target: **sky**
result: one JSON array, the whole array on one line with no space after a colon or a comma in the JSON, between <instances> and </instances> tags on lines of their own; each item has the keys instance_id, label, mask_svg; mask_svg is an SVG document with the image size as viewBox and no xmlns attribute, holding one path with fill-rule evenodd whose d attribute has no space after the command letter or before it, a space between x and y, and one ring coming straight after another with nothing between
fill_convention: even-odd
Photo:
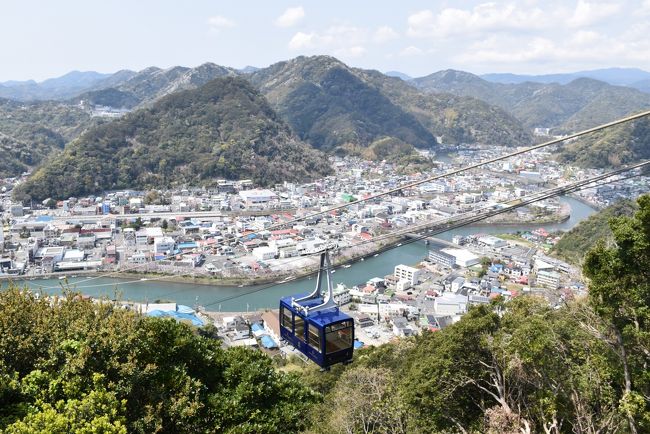
<instances>
[{"instance_id":1,"label":"sky","mask_svg":"<svg viewBox=\"0 0 650 434\"><path fill-rule=\"evenodd\" d=\"M523 74L544 74L610 67L633 67L650 70L650 0L521 0L492 2L459 0L439 1L329 0L325 1L113 0L0 0L0 81L34 79L39 81L77 70L109 73L122 69L140 70L148 67L195 66L207 62L239 68L249 65L262 67L301 55L330 54L353 66L387 71L396 70L414 76L422 76L444 69L459 69L475 73L508 72Z\"/></svg>"}]
</instances>

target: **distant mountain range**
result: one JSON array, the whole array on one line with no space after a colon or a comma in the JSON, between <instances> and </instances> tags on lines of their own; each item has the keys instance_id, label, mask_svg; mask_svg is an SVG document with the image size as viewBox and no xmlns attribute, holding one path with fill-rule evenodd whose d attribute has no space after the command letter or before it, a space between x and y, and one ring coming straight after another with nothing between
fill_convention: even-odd
<instances>
[{"instance_id":1,"label":"distant mountain range","mask_svg":"<svg viewBox=\"0 0 650 434\"><path fill-rule=\"evenodd\" d=\"M217 178L235 179L250 178L261 185L287 181L303 181L325 175L330 170L327 161L322 154L296 138L291 130L273 110L263 96L246 81L236 77L224 77L215 79L196 89L179 91L158 100L149 107L138 110L108 124L92 128L68 144L63 152L39 168L30 179L15 190L14 195L20 199L62 198L89 194L107 189L134 188L156 188L190 184L213 184Z\"/></svg>"},{"instance_id":2,"label":"distant mountain range","mask_svg":"<svg viewBox=\"0 0 650 434\"><path fill-rule=\"evenodd\" d=\"M424 95L402 81L376 72L349 67L335 58L326 56L298 57L298 58L242 74L236 70L208 63L192 68L175 67L167 69L149 68L134 74L122 74L121 81L112 76L95 84L92 90L80 95L73 100L116 107L135 108L145 107L164 96L179 90L196 88L217 77L240 75L255 85L268 99L271 104L301 138L320 150L332 150L348 143L365 146L381 138L392 137L416 147L436 146L436 136L449 143L476 142L491 144L520 145L530 141L530 136L518 122L504 111L470 98L459 98L452 95Z\"/></svg>"},{"instance_id":3,"label":"distant mountain range","mask_svg":"<svg viewBox=\"0 0 650 434\"><path fill-rule=\"evenodd\" d=\"M550 84L526 82L514 84L494 83L472 74L463 71L447 70L409 81L413 85L419 89L432 93L447 92L457 95L477 98L505 109L522 122L529 128L554 128L558 133L579 130L610 121L635 111L650 108L650 95L629 87L611 85L604 82L588 78L578 78L564 85L555 83Z\"/></svg>"},{"instance_id":4,"label":"distant mountain range","mask_svg":"<svg viewBox=\"0 0 650 434\"><path fill-rule=\"evenodd\" d=\"M98 106L132 109L133 113L124 119L149 119L148 112L170 96L205 87L213 82L225 84L224 78L234 79L229 87L248 86L244 93L254 90L259 103L267 103L273 113L262 125L278 122L292 130L281 136L291 143L304 143L323 151L389 157L391 146L399 156L412 155L412 147L434 148L440 143L521 146L533 143L532 129L537 127L552 128L555 134L579 130L650 107L650 95L635 89L582 77L564 83L572 74L532 77L539 80L557 81L562 83L529 82L530 77L490 74L490 80L462 71L446 70L415 79L395 71L387 73L351 67L330 56L301 57L262 68L247 67L240 70L208 63L192 68L178 66L165 69L150 67L138 72L125 70L112 74L76 72L42 82L5 82L0 87L0 95L9 94L12 100L2 100L0 106L0 147L4 157L0 163L0 176L11 176L32 169L58 153L68 143L62 157L73 174L70 157L76 153L91 152L89 138L103 140L97 133L108 120L91 117L89 107ZM595 142L577 141L566 148L560 158L588 166L616 165L645 155L645 127L621 127L618 141L611 135L602 136ZM642 83L645 71L613 69L592 72L600 77L624 83ZM142 179L141 174L113 179L105 175L96 187L108 188L158 179L154 168L152 178ZM205 182L211 169L199 169L200 177L166 177L169 182ZM173 167L183 159L176 155L172 157L148 144L150 155L164 154L166 163ZM239 123L254 128L247 117L251 115L235 106L232 111L244 117L240 121L230 120L232 125ZM54 173L42 168L37 178L53 185ZM227 153L218 156L228 168L238 159ZM91 190L91 186L78 187L78 181L68 181L77 193ZM175 124L184 120L161 114L160 120ZM168 129L160 129L154 135L164 143ZM36 196L53 191L39 185ZM119 120L110 124L119 127L129 120ZM213 173L225 176L229 173L220 168ZM196 119L190 109L182 114ZM57 100L37 102L41 97ZM26 104L13 100L35 100ZM231 136L221 131L219 138ZM132 143L122 137L119 143ZM295 173L306 174L299 167ZM198 152L188 152L197 158Z\"/></svg>"},{"instance_id":5,"label":"distant mountain range","mask_svg":"<svg viewBox=\"0 0 650 434\"><path fill-rule=\"evenodd\" d=\"M488 81L497 83L514 84L522 83L526 82L567 84L579 78L589 78L605 82L614 85L627 86L637 88L638 83L650 80L650 72L645 71L637 68L607 68L569 73L565 73L538 75L521 75L506 73L499 73L483 74L480 77Z\"/></svg>"},{"instance_id":6,"label":"distant mountain range","mask_svg":"<svg viewBox=\"0 0 650 434\"><path fill-rule=\"evenodd\" d=\"M91 71L87 72L73 71L57 78L48 79L39 83L32 80L24 81L8 81L0 84L0 97L22 101L51 100L62 100L74 97L95 85L97 83L112 76L114 74L104 74Z\"/></svg>"}]
</instances>

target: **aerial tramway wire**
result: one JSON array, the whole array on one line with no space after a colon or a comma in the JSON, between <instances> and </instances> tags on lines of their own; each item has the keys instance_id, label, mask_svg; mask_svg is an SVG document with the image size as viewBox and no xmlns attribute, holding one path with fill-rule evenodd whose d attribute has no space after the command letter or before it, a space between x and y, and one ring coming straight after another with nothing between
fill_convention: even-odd
<instances>
[{"instance_id":1,"label":"aerial tramway wire","mask_svg":"<svg viewBox=\"0 0 650 434\"><path fill-rule=\"evenodd\" d=\"M246 233L246 237L279 228L346 208L350 206L373 200L377 198L389 195L430 182L470 170L482 167L486 165L550 146L608 128L642 118L650 115L650 110L629 116L585 130L529 147L501 156L492 158L467 166L440 174L435 175L369 196L292 219L288 221L276 224L266 228ZM84 283L104 277L129 272L144 267L148 266L151 262L134 265L121 270L101 273L101 275L88 278L76 283ZM175 254L170 254L152 261L155 262L167 259L176 256ZM241 236L236 238L240 240L245 236Z\"/></svg>"},{"instance_id":2,"label":"aerial tramway wire","mask_svg":"<svg viewBox=\"0 0 650 434\"><path fill-rule=\"evenodd\" d=\"M518 202L501 209L493 209L493 206L483 207L490 212L478 215L472 215L454 222L441 222L441 226L436 228L430 228L431 223L427 223L414 227L406 228L402 231L385 235L391 238L423 230L423 234L407 240L400 240L382 247L375 253L383 253L398 247L421 241L435 235L472 224L496 215L503 214L539 201L594 187L589 184L635 169L650 166L650 161L646 161L584 180L532 194L530 198L523 197ZM222 298L203 305L205 307L225 302L263 291L270 288L299 280L316 273L312 272L250 290ZM374 242L380 241L382 237L364 241L342 248L351 248ZM638 173L621 179L615 179L597 185L604 185L640 176ZM356 258L337 264L338 267L356 262ZM477 210L473 210L466 214L475 214ZM514 201L508 201L503 204L506 204Z\"/></svg>"}]
</instances>

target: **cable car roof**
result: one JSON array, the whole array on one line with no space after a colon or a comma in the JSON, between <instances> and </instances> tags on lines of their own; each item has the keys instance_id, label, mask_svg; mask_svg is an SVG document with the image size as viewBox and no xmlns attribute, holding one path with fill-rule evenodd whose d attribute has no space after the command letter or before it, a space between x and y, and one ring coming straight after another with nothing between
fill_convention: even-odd
<instances>
[{"instance_id":1,"label":"cable car roof","mask_svg":"<svg viewBox=\"0 0 650 434\"><path fill-rule=\"evenodd\" d=\"M351 320L352 318L348 315L342 312L337 307L332 309L322 310L311 313L308 317L310 321L320 326L324 327L330 324L345 320ZM296 299L308 294L300 294L284 297L281 299L282 303L286 305L290 310L295 311L291 306L292 298ZM300 303L303 306L312 307L323 303L323 297L318 297L320 298L311 299Z\"/></svg>"}]
</instances>

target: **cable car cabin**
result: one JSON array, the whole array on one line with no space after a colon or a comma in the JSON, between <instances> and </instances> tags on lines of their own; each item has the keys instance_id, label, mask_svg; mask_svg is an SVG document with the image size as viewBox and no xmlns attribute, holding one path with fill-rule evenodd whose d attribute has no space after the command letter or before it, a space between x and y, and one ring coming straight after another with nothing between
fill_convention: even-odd
<instances>
[{"instance_id":1,"label":"cable car cabin","mask_svg":"<svg viewBox=\"0 0 650 434\"><path fill-rule=\"evenodd\" d=\"M330 272L331 266L328 253L321 253L321 263L316 288L311 294L302 296L290 296L282 298L280 302L280 336L321 367L326 370L333 364L351 362L353 355L354 333L354 322L351 317L341 312L333 299ZM326 273L328 290L323 297L320 293L322 275Z\"/></svg>"}]
</instances>

